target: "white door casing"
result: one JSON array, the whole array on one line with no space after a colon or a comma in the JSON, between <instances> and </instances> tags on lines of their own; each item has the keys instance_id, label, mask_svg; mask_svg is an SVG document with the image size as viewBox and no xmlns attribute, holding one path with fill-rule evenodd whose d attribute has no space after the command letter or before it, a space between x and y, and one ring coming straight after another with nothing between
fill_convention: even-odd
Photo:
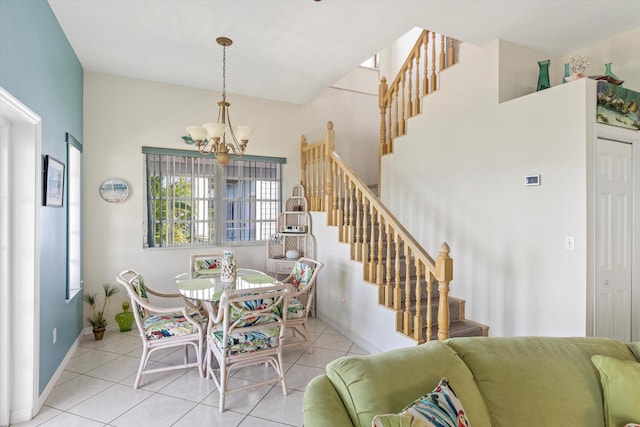
<instances>
[{"instance_id":1,"label":"white door casing","mask_svg":"<svg viewBox=\"0 0 640 427\"><path fill-rule=\"evenodd\" d=\"M40 206L42 194L41 187L41 119L0 86L0 182L0 280L0 388L0 425L29 421L39 409L38 389L39 377L39 289L40 280L39 257L40 248L39 231Z\"/></svg>"},{"instance_id":2,"label":"white door casing","mask_svg":"<svg viewBox=\"0 0 640 427\"><path fill-rule=\"evenodd\" d=\"M633 144L598 138L596 145L596 229L595 324L594 335L613 338L626 342L632 341L632 260L633 234Z\"/></svg>"}]
</instances>

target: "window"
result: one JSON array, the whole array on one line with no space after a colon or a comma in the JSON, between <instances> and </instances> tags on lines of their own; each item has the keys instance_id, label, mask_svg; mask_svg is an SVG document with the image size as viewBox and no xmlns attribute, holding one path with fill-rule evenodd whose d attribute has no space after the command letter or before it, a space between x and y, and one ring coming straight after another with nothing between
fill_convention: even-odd
<instances>
[{"instance_id":1,"label":"window","mask_svg":"<svg viewBox=\"0 0 640 427\"><path fill-rule=\"evenodd\" d=\"M224 167L219 165L215 157L184 150L172 150L143 147L146 172L146 184L145 247L185 247L251 243L265 241L276 231L277 218L281 205L281 165L286 159L246 156L232 160Z\"/></svg>"},{"instance_id":2,"label":"window","mask_svg":"<svg viewBox=\"0 0 640 427\"><path fill-rule=\"evenodd\" d=\"M67 238L67 280L66 299L71 300L73 296L79 292L82 286L83 263L82 254L82 231L83 227L82 218L82 144L74 137L70 133L66 133L67 149L67 215L68 219Z\"/></svg>"}]
</instances>

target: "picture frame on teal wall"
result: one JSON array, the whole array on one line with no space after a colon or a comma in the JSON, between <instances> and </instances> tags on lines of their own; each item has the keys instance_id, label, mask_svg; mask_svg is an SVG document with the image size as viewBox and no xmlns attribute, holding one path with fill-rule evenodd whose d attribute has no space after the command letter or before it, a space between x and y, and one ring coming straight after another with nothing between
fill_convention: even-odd
<instances>
[{"instance_id":1,"label":"picture frame on teal wall","mask_svg":"<svg viewBox=\"0 0 640 427\"><path fill-rule=\"evenodd\" d=\"M48 155L45 156L44 200L44 206L53 207L62 207L64 198L64 181L65 165L56 159Z\"/></svg>"}]
</instances>

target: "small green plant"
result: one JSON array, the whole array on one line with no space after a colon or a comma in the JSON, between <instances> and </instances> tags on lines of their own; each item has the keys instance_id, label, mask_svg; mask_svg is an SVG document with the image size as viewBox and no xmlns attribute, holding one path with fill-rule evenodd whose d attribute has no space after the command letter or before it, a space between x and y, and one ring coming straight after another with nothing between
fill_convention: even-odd
<instances>
[{"instance_id":1,"label":"small green plant","mask_svg":"<svg viewBox=\"0 0 640 427\"><path fill-rule=\"evenodd\" d=\"M104 328L107 326L107 321L104 316L104 312L110 298L119 290L117 286L107 283L103 284L104 294L105 297L100 311L97 310L97 295L94 293L85 294L83 297L84 302L89 303L91 314L87 319L88 323L92 326L94 330Z\"/></svg>"}]
</instances>

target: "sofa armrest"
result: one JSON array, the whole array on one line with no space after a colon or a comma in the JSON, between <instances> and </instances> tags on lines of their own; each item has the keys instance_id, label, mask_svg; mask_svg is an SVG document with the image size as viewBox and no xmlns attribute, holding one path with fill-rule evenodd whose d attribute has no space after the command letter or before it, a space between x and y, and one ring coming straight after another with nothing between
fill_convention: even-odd
<instances>
[{"instance_id":1,"label":"sofa armrest","mask_svg":"<svg viewBox=\"0 0 640 427\"><path fill-rule=\"evenodd\" d=\"M305 427L315 427L338 426L345 427L354 426L341 399L328 377L324 374L311 380L308 385L304 393L303 402L303 415Z\"/></svg>"}]
</instances>

